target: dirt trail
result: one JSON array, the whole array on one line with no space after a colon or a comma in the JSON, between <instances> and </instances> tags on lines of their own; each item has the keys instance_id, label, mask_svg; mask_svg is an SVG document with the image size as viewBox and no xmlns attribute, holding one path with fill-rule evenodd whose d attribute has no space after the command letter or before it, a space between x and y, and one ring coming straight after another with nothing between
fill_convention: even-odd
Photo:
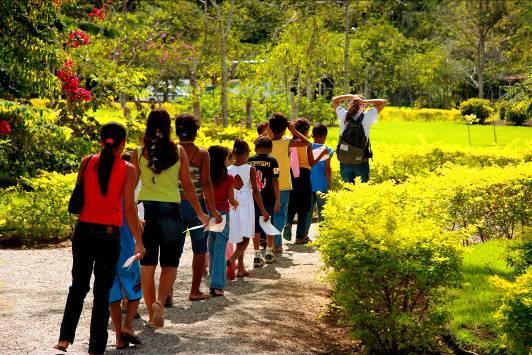
<instances>
[{"instance_id":1,"label":"dirt trail","mask_svg":"<svg viewBox=\"0 0 532 355\"><path fill-rule=\"evenodd\" d=\"M328 289L319 280L320 261L318 253L307 247L290 244L285 244L285 253L275 264L251 271L251 278L229 282L225 298L212 299L202 302L191 302L187 300L191 275L191 248L187 240L174 289L175 305L167 310L165 327L156 331L143 326L147 311L141 302L140 312L143 319L134 322L144 345L119 352L114 349L114 333L110 324L107 353L142 354L205 353L339 353L353 345L346 338L345 330L331 325L319 319L319 314L325 311L328 300ZM57 339L64 305L70 281L71 255L69 248L38 250L0 250L0 354L53 354L51 347ZM69 353L83 353L87 351L92 294L88 294L76 336L76 341L69 349ZM249 250L246 257L247 265L251 265L253 256ZM203 290L208 290L208 278L203 285Z\"/></svg>"}]
</instances>

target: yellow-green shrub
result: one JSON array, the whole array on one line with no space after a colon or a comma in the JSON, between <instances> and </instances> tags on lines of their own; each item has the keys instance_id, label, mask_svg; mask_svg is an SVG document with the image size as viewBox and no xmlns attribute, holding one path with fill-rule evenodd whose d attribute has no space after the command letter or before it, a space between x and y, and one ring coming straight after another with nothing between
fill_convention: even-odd
<instances>
[{"instance_id":1,"label":"yellow-green shrub","mask_svg":"<svg viewBox=\"0 0 532 355\"><path fill-rule=\"evenodd\" d=\"M70 236L75 219L67 211L68 201L76 179L76 174L62 175L58 173L52 173L42 172L39 177L31 179L22 179L25 187L19 186L0 191L2 197L0 202L6 209L3 213L3 219L0 223L0 233L2 239L11 238L19 239L21 243L28 244L61 240Z\"/></svg>"},{"instance_id":2,"label":"yellow-green shrub","mask_svg":"<svg viewBox=\"0 0 532 355\"><path fill-rule=\"evenodd\" d=\"M460 111L453 109L449 110L439 109L429 109L427 108L417 109L405 107L388 107L379 114L379 120L388 121L461 121L461 116Z\"/></svg>"},{"instance_id":3,"label":"yellow-green shrub","mask_svg":"<svg viewBox=\"0 0 532 355\"><path fill-rule=\"evenodd\" d=\"M330 270L329 276L334 288L334 300L357 337L363 341L369 353L420 353L437 352L436 336L442 333L446 318L441 306L447 301L443 289L457 286L460 278L459 270L461 259L457 232L442 230L437 222L429 218L421 218L419 205L412 203L412 197L407 185L396 185L389 182L376 185L359 184L330 195L325 208L325 222L320 227L320 236L316 242L325 264Z\"/></svg>"},{"instance_id":4,"label":"yellow-green shrub","mask_svg":"<svg viewBox=\"0 0 532 355\"><path fill-rule=\"evenodd\" d=\"M530 354L532 346L532 268L528 268L526 272L516 278L515 282L510 282L497 276L492 279L495 284L504 290L504 294L502 300L502 304L497 314L497 317L501 323L501 328L505 334L503 340L508 347L509 353L516 354Z\"/></svg>"}]
</instances>

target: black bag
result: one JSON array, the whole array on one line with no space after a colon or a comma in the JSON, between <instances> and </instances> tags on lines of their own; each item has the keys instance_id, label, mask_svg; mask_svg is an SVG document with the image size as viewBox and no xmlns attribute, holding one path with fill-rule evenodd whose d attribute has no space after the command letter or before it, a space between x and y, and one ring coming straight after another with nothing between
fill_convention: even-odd
<instances>
[{"instance_id":1,"label":"black bag","mask_svg":"<svg viewBox=\"0 0 532 355\"><path fill-rule=\"evenodd\" d=\"M76 183L75 187L71 195L69 202L68 208L68 212L72 214L80 214L84 204L84 174L87 167L89 163L93 156L92 154L87 160L86 163L82 166L79 179Z\"/></svg>"},{"instance_id":2,"label":"black bag","mask_svg":"<svg viewBox=\"0 0 532 355\"><path fill-rule=\"evenodd\" d=\"M364 117L364 113L361 113L358 118L349 120L339 140L337 148L337 158L341 163L349 165L359 165L368 161L368 159L372 157L369 140L366 136L362 123Z\"/></svg>"}]
</instances>

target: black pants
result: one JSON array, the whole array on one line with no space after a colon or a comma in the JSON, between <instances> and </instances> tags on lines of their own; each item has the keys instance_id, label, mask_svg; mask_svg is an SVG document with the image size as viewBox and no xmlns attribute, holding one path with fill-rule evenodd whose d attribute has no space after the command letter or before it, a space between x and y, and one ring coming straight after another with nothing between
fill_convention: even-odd
<instances>
[{"instance_id":1,"label":"black pants","mask_svg":"<svg viewBox=\"0 0 532 355\"><path fill-rule=\"evenodd\" d=\"M287 225L291 227L295 218L296 213L298 215L297 220L298 220L296 234L296 239L301 240L305 238L306 230L306 218L311 206L312 188L310 176L310 170L305 168L300 168L300 176L296 178L292 175L292 183L293 189L290 194L290 197L287 216Z\"/></svg>"},{"instance_id":2,"label":"black pants","mask_svg":"<svg viewBox=\"0 0 532 355\"><path fill-rule=\"evenodd\" d=\"M90 281L93 270L95 279L93 292L94 296L91 321L89 347L88 351L92 353L101 353L105 351L108 336L107 329L110 315L109 308L109 292L114 280L116 265L120 251L119 227L88 223L78 221L73 237L72 244L73 263L72 272L72 283L70 287L62 321L59 340L63 340L74 343L75 333L83 306L84 300L90 288Z\"/></svg>"}]
</instances>

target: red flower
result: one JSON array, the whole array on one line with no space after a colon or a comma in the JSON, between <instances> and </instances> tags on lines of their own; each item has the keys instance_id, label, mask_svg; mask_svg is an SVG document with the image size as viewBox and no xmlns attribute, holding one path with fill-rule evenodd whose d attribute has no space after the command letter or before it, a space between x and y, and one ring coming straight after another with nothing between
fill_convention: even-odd
<instances>
[{"instance_id":1,"label":"red flower","mask_svg":"<svg viewBox=\"0 0 532 355\"><path fill-rule=\"evenodd\" d=\"M1 122L0 120L0 136L6 136L11 134L12 130L10 125L6 120L2 120Z\"/></svg>"},{"instance_id":2,"label":"red flower","mask_svg":"<svg viewBox=\"0 0 532 355\"><path fill-rule=\"evenodd\" d=\"M88 12L88 16L94 19L99 18L97 19L104 20L105 18L105 12L98 8L94 8L89 14Z\"/></svg>"},{"instance_id":3,"label":"red flower","mask_svg":"<svg viewBox=\"0 0 532 355\"><path fill-rule=\"evenodd\" d=\"M65 95L68 100L72 102L85 101L91 101L91 92L85 89L79 87L79 80L76 74L73 70L73 63L71 60L67 60L64 64L63 68L57 70L57 75L63 84L62 88Z\"/></svg>"},{"instance_id":4,"label":"red flower","mask_svg":"<svg viewBox=\"0 0 532 355\"><path fill-rule=\"evenodd\" d=\"M75 48L79 47L81 45L85 45L89 43L89 38L87 34L80 30L74 30L76 31L71 31L69 35L69 40L68 44Z\"/></svg>"}]
</instances>

